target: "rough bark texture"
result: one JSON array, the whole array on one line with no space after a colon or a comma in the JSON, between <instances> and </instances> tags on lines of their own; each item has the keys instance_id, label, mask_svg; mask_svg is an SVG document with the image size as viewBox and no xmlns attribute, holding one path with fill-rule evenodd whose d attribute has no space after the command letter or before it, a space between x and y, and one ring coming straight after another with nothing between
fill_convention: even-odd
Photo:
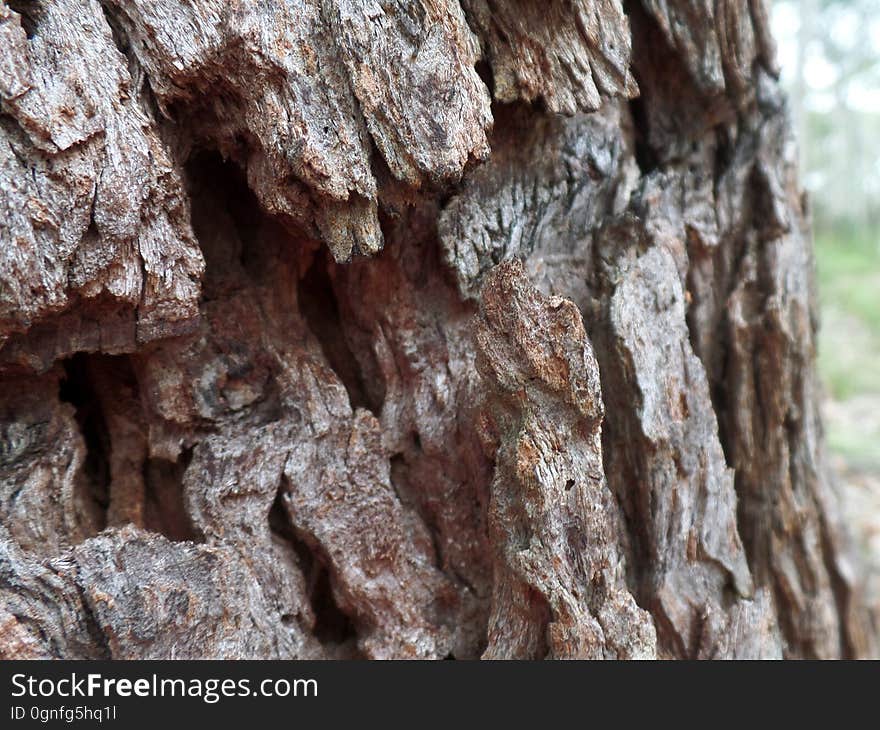
<instances>
[{"instance_id":1,"label":"rough bark texture","mask_svg":"<svg viewBox=\"0 0 880 730\"><path fill-rule=\"evenodd\" d=\"M814 364L817 321L809 224L762 1L394 0L379 3L342 0L0 0L0 657L421 657L428 658L847 657L876 655L877 614L864 604L823 452Z\"/></svg>"}]
</instances>

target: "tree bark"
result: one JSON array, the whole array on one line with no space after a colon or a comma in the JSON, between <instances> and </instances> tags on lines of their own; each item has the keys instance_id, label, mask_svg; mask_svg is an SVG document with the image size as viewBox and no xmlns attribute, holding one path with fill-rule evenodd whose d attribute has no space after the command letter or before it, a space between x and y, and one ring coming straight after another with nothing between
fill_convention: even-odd
<instances>
[{"instance_id":1,"label":"tree bark","mask_svg":"<svg viewBox=\"0 0 880 730\"><path fill-rule=\"evenodd\" d=\"M239 657L601 658L856 657L876 654L876 617L865 604L824 456L814 363L817 320L808 214L762 1L474 0L235 0L0 0L0 657L94 658Z\"/></svg>"}]
</instances>

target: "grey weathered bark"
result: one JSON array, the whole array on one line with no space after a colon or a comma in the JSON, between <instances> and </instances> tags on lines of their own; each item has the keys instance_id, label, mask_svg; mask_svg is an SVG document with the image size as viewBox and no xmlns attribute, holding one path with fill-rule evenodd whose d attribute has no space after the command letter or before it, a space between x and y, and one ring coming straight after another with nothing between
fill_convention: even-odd
<instances>
[{"instance_id":1,"label":"grey weathered bark","mask_svg":"<svg viewBox=\"0 0 880 730\"><path fill-rule=\"evenodd\" d=\"M814 369L816 314L808 220L762 0L715 2L586 0L390 0L382 3L341 0L5 0L0 5L0 649L2 657L837 657L875 654L876 625L859 595L859 565L851 561L824 458Z\"/></svg>"}]
</instances>

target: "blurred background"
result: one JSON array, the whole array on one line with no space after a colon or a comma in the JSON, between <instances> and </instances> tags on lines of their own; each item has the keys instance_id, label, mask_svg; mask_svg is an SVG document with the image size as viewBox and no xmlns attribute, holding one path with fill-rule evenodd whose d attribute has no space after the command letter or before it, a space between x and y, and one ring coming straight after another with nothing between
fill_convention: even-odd
<instances>
[{"instance_id":1,"label":"blurred background","mask_svg":"<svg viewBox=\"0 0 880 730\"><path fill-rule=\"evenodd\" d=\"M859 545L874 566L871 590L880 600L880 0L769 0L783 81L790 95L792 115L800 145L802 180L811 197L822 317L819 345L819 366L826 392L824 412L829 449L844 492L847 515L856 528Z\"/></svg>"}]
</instances>

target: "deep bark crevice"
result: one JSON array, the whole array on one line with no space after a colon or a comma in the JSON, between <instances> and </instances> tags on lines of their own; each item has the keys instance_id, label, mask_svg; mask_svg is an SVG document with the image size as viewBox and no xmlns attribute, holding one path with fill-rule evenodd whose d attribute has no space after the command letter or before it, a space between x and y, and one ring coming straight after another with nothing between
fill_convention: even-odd
<instances>
[{"instance_id":1,"label":"deep bark crevice","mask_svg":"<svg viewBox=\"0 0 880 730\"><path fill-rule=\"evenodd\" d=\"M420 495L410 482L410 467L407 455L403 454L395 454L390 459L390 482L399 501L407 510L411 510L423 526L431 541L434 566L440 571L446 571L446 561L443 553L441 539L441 531L437 523L437 516L433 514L429 505L425 504L425 497L430 495ZM417 459L421 448L416 444L418 437L415 433L413 438L415 454ZM450 574L460 581L460 577L453 570ZM472 590L471 586L466 581L462 584Z\"/></svg>"},{"instance_id":2,"label":"deep bark crevice","mask_svg":"<svg viewBox=\"0 0 880 730\"><path fill-rule=\"evenodd\" d=\"M204 542L204 536L200 534L190 518L184 499L183 476L192 459L192 448L182 450L176 461L159 458L149 458L144 462L143 471L145 490L144 525L145 529L161 534L175 542L189 541L196 542Z\"/></svg>"},{"instance_id":3,"label":"deep bark crevice","mask_svg":"<svg viewBox=\"0 0 880 730\"><path fill-rule=\"evenodd\" d=\"M69 403L75 408L75 417L86 448L86 454L78 486L84 499L97 507L101 526L106 525L106 516L110 501L111 482L110 463L111 439L107 424L90 371L89 363L96 356L79 353L63 362L64 376L60 382L59 396L61 401Z\"/></svg>"},{"instance_id":4,"label":"deep bark crevice","mask_svg":"<svg viewBox=\"0 0 880 730\"><path fill-rule=\"evenodd\" d=\"M340 608L334 596L328 567L323 556L298 534L291 521L283 502L283 492L286 487L286 480L282 480L282 484L270 510L268 519L271 531L291 547L298 560L300 569L305 579L307 597L314 616L314 626L303 626L325 647L343 647L348 652L357 653L356 645L358 634L355 622ZM284 624L301 618L292 614L282 614L281 619Z\"/></svg>"},{"instance_id":5,"label":"deep bark crevice","mask_svg":"<svg viewBox=\"0 0 880 730\"><path fill-rule=\"evenodd\" d=\"M309 328L318 340L328 363L340 379L347 391L352 409L365 408L378 416L382 408L382 403L371 396L371 392L365 387L363 372L347 341L329 269L332 265L328 253L323 249L315 253L311 265L300 280L297 293L301 312Z\"/></svg>"},{"instance_id":6,"label":"deep bark crevice","mask_svg":"<svg viewBox=\"0 0 880 730\"><path fill-rule=\"evenodd\" d=\"M25 32L28 39L32 38L38 34L43 12L39 2L35 0L6 0L6 4L10 9L19 14L21 25Z\"/></svg>"},{"instance_id":7,"label":"deep bark crevice","mask_svg":"<svg viewBox=\"0 0 880 730\"><path fill-rule=\"evenodd\" d=\"M138 76L139 63L131 47L123 26L114 15L112 8L105 2L99 1L103 15L110 29L114 44L119 52L126 60L130 76L133 83Z\"/></svg>"},{"instance_id":8,"label":"deep bark crevice","mask_svg":"<svg viewBox=\"0 0 880 730\"><path fill-rule=\"evenodd\" d=\"M647 175L658 168L660 162L657 154L652 147L649 140L647 113L645 107L645 102L640 96L628 102L635 133L634 138L634 156L642 176Z\"/></svg>"},{"instance_id":9,"label":"deep bark crevice","mask_svg":"<svg viewBox=\"0 0 880 730\"><path fill-rule=\"evenodd\" d=\"M232 160L226 159L216 150L198 148L189 157L185 166L192 207L193 228L206 262L202 286L202 302L220 298L242 285L242 273L248 268L247 264L260 245L259 234L262 213L240 167Z\"/></svg>"}]
</instances>

